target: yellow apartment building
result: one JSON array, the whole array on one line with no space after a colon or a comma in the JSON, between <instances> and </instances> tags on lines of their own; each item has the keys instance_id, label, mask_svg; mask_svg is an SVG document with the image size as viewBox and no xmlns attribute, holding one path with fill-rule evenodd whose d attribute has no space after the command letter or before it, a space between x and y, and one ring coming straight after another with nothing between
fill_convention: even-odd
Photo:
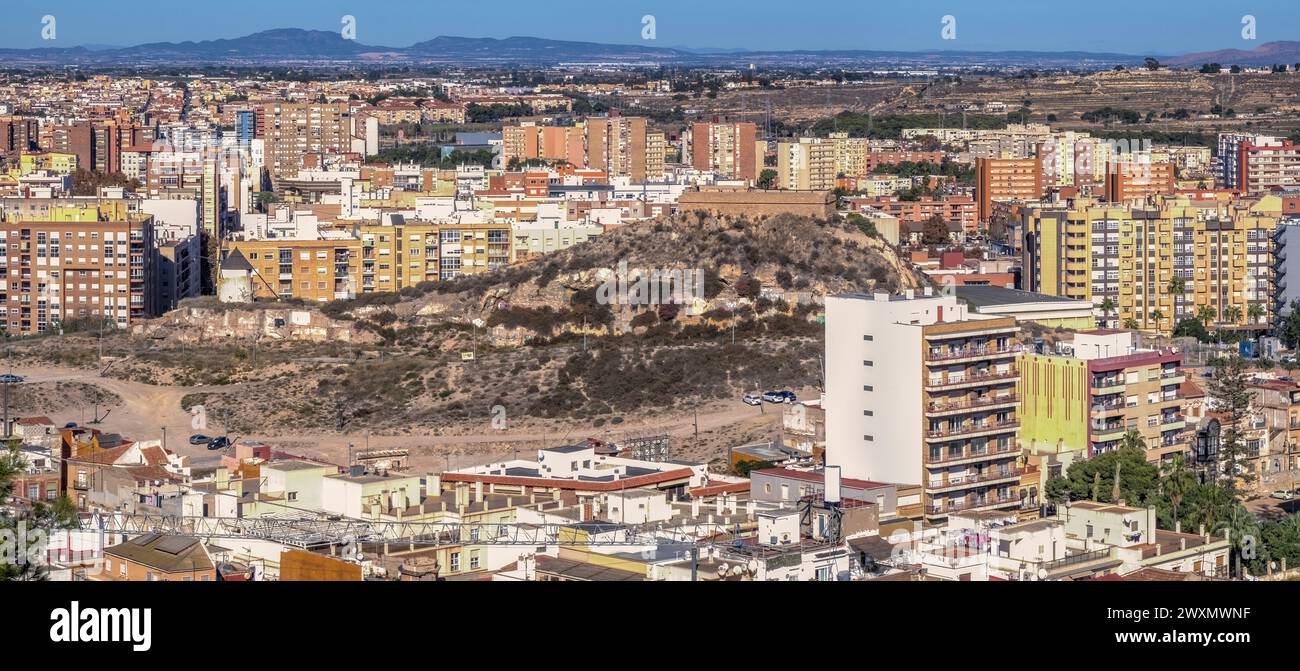
<instances>
[{"instance_id":1,"label":"yellow apartment building","mask_svg":"<svg viewBox=\"0 0 1300 671\"><path fill-rule=\"evenodd\" d=\"M254 268L253 290L255 298L299 298L310 301L325 302L353 297L359 292L359 277L361 254L361 240L351 237L340 237L331 239L270 239L229 241L225 243L225 253L238 249Z\"/></svg>"},{"instance_id":2,"label":"yellow apartment building","mask_svg":"<svg viewBox=\"0 0 1300 671\"><path fill-rule=\"evenodd\" d=\"M1281 199L1274 195L1250 201L1193 202L1185 197L1155 198L1150 205L1125 206L1079 200L1072 206L1030 207L1023 216L1024 281L1028 290L1092 302L1099 312L1108 299L1115 310L1106 316L1115 324L1135 323L1142 330L1168 332L1183 318L1195 318L1207 307L1214 312L1214 323L1237 327L1268 322L1273 290L1271 235L1281 216Z\"/></svg>"}]
</instances>

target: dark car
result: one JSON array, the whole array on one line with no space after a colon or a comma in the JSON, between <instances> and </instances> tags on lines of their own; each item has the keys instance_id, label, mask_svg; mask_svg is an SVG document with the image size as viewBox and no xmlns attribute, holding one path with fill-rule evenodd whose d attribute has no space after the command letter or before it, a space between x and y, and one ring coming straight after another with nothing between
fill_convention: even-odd
<instances>
[{"instance_id":1,"label":"dark car","mask_svg":"<svg viewBox=\"0 0 1300 671\"><path fill-rule=\"evenodd\" d=\"M207 450L219 450L227 448L230 444L228 438L224 437L217 437L212 439L207 445Z\"/></svg>"},{"instance_id":2,"label":"dark car","mask_svg":"<svg viewBox=\"0 0 1300 671\"><path fill-rule=\"evenodd\" d=\"M65 425L64 429L71 429L78 428L78 423L74 422L69 422Z\"/></svg>"},{"instance_id":3,"label":"dark car","mask_svg":"<svg viewBox=\"0 0 1300 671\"><path fill-rule=\"evenodd\" d=\"M189 441L190 445L204 445L210 443L212 438L202 434L197 434L190 436Z\"/></svg>"},{"instance_id":4,"label":"dark car","mask_svg":"<svg viewBox=\"0 0 1300 671\"><path fill-rule=\"evenodd\" d=\"M0 377L0 384L13 384L22 383L25 379L21 376L10 374L2 374Z\"/></svg>"}]
</instances>

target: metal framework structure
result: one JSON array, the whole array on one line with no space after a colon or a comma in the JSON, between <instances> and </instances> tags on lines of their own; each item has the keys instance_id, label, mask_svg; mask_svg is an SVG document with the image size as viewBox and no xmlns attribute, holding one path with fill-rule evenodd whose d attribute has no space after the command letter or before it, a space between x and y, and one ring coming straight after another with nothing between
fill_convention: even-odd
<instances>
[{"instance_id":1,"label":"metal framework structure","mask_svg":"<svg viewBox=\"0 0 1300 671\"><path fill-rule=\"evenodd\" d=\"M225 518L113 513L96 513L82 518L83 530L132 535L147 533L183 534L209 538L256 538L304 549L352 543L373 543L406 544L419 547L504 545L527 546L620 546L677 545L696 547L714 544L714 538L733 530L721 523L656 523L639 525L583 522L534 524L516 523L413 522L354 519L336 516L274 516L243 518Z\"/></svg>"}]
</instances>

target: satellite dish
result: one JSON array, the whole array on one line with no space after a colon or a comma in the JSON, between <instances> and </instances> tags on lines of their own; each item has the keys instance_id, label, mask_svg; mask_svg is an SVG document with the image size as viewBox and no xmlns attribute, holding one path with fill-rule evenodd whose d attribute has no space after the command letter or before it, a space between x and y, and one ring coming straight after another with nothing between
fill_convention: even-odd
<instances>
[{"instance_id":1,"label":"satellite dish","mask_svg":"<svg viewBox=\"0 0 1300 671\"><path fill-rule=\"evenodd\" d=\"M1040 568L1038 572L1037 576L1039 580L1047 580L1048 571L1044 568Z\"/></svg>"},{"instance_id":2,"label":"satellite dish","mask_svg":"<svg viewBox=\"0 0 1300 671\"><path fill-rule=\"evenodd\" d=\"M729 567L726 563L721 563L717 569L717 576L720 578L724 578L727 574Z\"/></svg>"},{"instance_id":3,"label":"satellite dish","mask_svg":"<svg viewBox=\"0 0 1300 671\"><path fill-rule=\"evenodd\" d=\"M751 575L756 575L759 565L756 559L751 559L748 563L748 570Z\"/></svg>"}]
</instances>

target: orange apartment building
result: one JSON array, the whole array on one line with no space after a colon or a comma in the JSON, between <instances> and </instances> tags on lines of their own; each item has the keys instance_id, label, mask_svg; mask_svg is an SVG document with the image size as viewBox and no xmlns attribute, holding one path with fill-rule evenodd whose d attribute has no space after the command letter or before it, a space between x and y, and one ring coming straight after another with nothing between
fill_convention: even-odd
<instances>
[{"instance_id":1,"label":"orange apartment building","mask_svg":"<svg viewBox=\"0 0 1300 671\"><path fill-rule=\"evenodd\" d=\"M987 223L992 219L993 203L1002 201L1033 200L1042 198L1044 186L1041 157L1017 159L1004 159L982 158L976 159L977 182L976 186L977 212L978 222Z\"/></svg>"},{"instance_id":2,"label":"orange apartment building","mask_svg":"<svg viewBox=\"0 0 1300 671\"><path fill-rule=\"evenodd\" d=\"M122 328L156 313L153 267L154 248L153 217L148 215L128 215L111 221L31 221L10 217L0 222L0 309L7 332L13 335L34 335L56 323L76 319L105 319Z\"/></svg>"},{"instance_id":3,"label":"orange apartment building","mask_svg":"<svg viewBox=\"0 0 1300 671\"><path fill-rule=\"evenodd\" d=\"M504 127L502 158L508 168L512 163L538 159L550 162L564 162L576 167L603 170L610 176L628 176L635 182L662 179L667 142L663 133L650 131L645 117L615 117L589 118L572 126L540 126L533 122Z\"/></svg>"},{"instance_id":4,"label":"orange apartment building","mask_svg":"<svg viewBox=\"0 0 1300 671\"><path fill-rule=\"evenodd\" d=\"M295 297L310 301L325 302L353 297L360 292L361 240L353 237L340 237L335 239L280 239L236 240L226 242L224 251L227 256L237 250L253 268L253 293L256 298Z\"/></svg>"},{"instance_id":5,"label":"orange apartment building","mask_svg":"<svg viewBox=\"0 0 1300 671\"><path fill-rule=\"evenodd\" d=\"M350 109L348 103L294 103L276 102L257 106L254 125L262 131L259 136L265 140L265 164L272 179L294 178L304 166L304 156L308 154L349 152L351 148Z\"/></svg>"},{"instance_id":6,"label":"orange apartment building","mask_svg":"<svg viewBox=\"0 0 1300 671\"><path fill-rule=\"evenodd\" d=\"M945 221L959 223L963 231L969 234L977 232L979 220L977 206L974 198L970 196L949 195L937 198L932 196L924 196L915 201L904 201L895 196L882 196L850 199L853 206L869 206L899 219L900 224L921 224L933 216L938 214Z\"/></svg>"},{"instance_id":7,"label":"orange apartment building","mask_svg":"<svg viewBox=\"0 0 1300 671\"><path fill-rule=\"evenodd\" d=\"M1172 194L1175 190L1175 174L1174 165L1170 163L1132 162L1113 162L1106 174L1104 187L1106 201L1114 203L1125 203L1133 201L1145 201L1148 197Z\"/></svg>"},{"instance_id":8,"label":"orange apartment building","mask_svg":"<svg viewBox=\"0 0 1300 671\"><path fill-rule=\"evenodd\" d=\"M1020 506L1019 488L1022 471L1016 437L1020 423L1016 392L1019 374L1014 362L1020 348L1014 339L1019 330L1013 317L984 320L943 322L922 326L924 369L923 421L925 425L925 518L940 519L954 512L977 509L1012 509Z\"/></svg>"},{"instance_id":9,"label":"orange apartment building","mask_svg":"<svg viewBox=\"0 0 1300 671\"><path fill-rule=\"evenodd\" d=\"M757 145L757 128L753 122L724 123L697 122L691 125L688 145L690 166L701 171L714 171L725 178L755 181L762 166L762 156Z\"/></svg>"},{"instance_id":10,"label":"orange apartment building","mask_svg":"<svg viewBox=\"0 0 1300 671\"><path fill-rule=\"evenodd\" d=\"M1238 153L1236 165L1238 171L1235 187L1247 193L1260 193L1274 188L1285 189L1292 189L1300 186L1300 146L1288 141L1257 145L1249 141L1242 141L1237 148Z\"/></svg>"}]
</instances>

